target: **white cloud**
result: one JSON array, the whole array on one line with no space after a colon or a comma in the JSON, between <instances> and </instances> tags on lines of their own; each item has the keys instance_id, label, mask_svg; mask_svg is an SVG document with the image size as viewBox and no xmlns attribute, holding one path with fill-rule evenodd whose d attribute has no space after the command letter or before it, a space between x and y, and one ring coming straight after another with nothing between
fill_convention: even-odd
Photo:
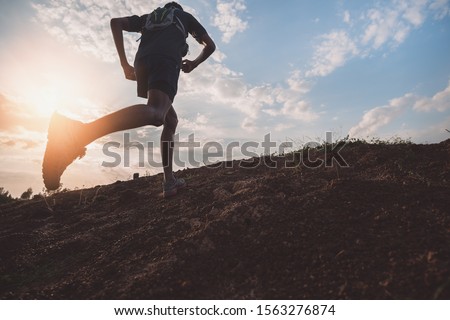
<instances>
[{"instance_id":1,"label":"white cloud","mask_svg":"<svg viewBox=\"0 0 450 320\"><path fill-rule=\"evenodd\" d=\"M207 63L200 66L199 70L181 77L180 93L184 96L195 96L205 103L213 103L215 112L220 108L227 109L232 108L240 112L244 117L240 127L248 132L254 132L260 128L258 124L267 120L267 116L272 117L282 117L289 121L296 120L304 122L311 122L318 119L320 114L315 112L309 102L304 99L304 95L309 92L311 85L302 75L300 71L293 71L287 80L285 85L264 84L260 85L249 85L244 82L243 75L232 71L221 64L213 63Z\"/></svg>"},{"instance_id":2,"label":"white cloud","mask_svg":"<svg viewBox=\"0 0 450 320\"><path fill-rule=\"evenodd\" d=\"M212 56L211 56L214 61L220 63L221 63L225 60L227 56L221 51L220 50L216 50Z\"/></svg>"},{"instance_id":3,"label":"white cloud","mask_svg":"<svg viewBox=\"0 0 450 320\"><path fill-rule=\"evenodd\" d=\"M363 137L370 136L376 133L378 129L390 123L394 119L401 115L407 107L412 107L414 104L414 96L411 94L406 94L405 96L391 100L388 105L383 106L372 109L365 113L362 119L359 124L351 128L349 132L349 137Z\"/></svg>"},{"instance_id":4,"label":"white cloud","mask_svg":"<svg viewBox=\"0 0 450 320\"><path fill-rule=\"evenodd\" d=\"M194 119L190 119L182 117L179 117L179 127L183 129L184 131L200 133L207 135L211 138L211 133L214 132L214 138L215 138L223 134L222 130L220 130L214 125L214 121L211 121L210 117L204 114L197 113Z\"/></svg>"},{"instance_id":5,"label":"white cloud","mask_svg":"<svg viewBox=\"0 0 450 320\"><path fill-rule=\"evenodd\" d=\"M387 8L385 9L373 9L368 12L367 17L370 21L370 23L365 30L361 43L364 45L370 46L374 49L378 49L388 41L394 39L397 44L405 40L407 34L409 33L410 27L400 19L400 11Z\"/></svg>"},{"instance_id":6,"label":"white cloud","mask_svg":"<svg viewBox=\"0 0 450 320\"><path fill-rule=\"evenodd\" d=\"M316 46L314 55L312 59L312 66L310 70L306 72L306 76L310 77L321 76L325 76L330 74L337 68L345 64L347 60L353 57L359 53L358 49L355 43L344 30L338 30L321 36L321 43L317 46Z\"/></svg>"},{"instance_id":7,"label":"white cloud","mask_svg":"<svg viewBox=\"0 0 450 320\"><path fill-rule=\"evenodd\" d=\"M144 1L134 0L121 0L117 1L101 0L80 0L76 1L56 0L45 3L40 3L36 2L31 5L36 10L36 19L43 24L46 30L56 38L82 52L92 54L101 60L109 62L116 61L117 57L110 29L110 19L114 17L119 17L128 16L133 14L142 15L161 5L161 1L157 0ZM136 40L140 37L137 33L135 39L131 37L124 37L125 46L128 57L133 57L137 49L137 45ZM131 64L133 59L129 59Z\"/></svg>"},{"instance_id":8,"label":"white cloud","mask_svg":"<svg viewBox=\"0 0 450 320\"><path fill-rule=\"evenodd\" d=\"M277 124L274 128L274 131L277 132L281 132L291 129L295 127L295 125L286 123L281 123Z\"/></svg>"},{"instance_id":9,"label":"white cloud","mask_svg":"<svg viewBox=\"0 0 450 320\"><path fill-rule=\"evenodd\" d=\"M252 133L256 131L258 127L254 118L250 117L247 117L242 121L241 128L247 131Z\"/></svg>"},{"instance_id":10,"label":"white cloud","mask_svg":"<svg viewBox=\"0 0 450 320\"><path fill-rule=\"evenodd\" d=\"M429 16L434 16L435 19L443 19L450 14L450 0L394 0L369 9L362 14L359 20L351 19L350 12L346 10L343 14L343 20L348 26L347 28L326 33L318 37L319 43L314 49L310 70L305 73L307 77L322 77L330 74L353 58L357 57L364 58L368 56L373 52L388 47L395 48L404 42L413 30L421 27Z\"/></svg>"},{"instance_id":11,"label":"white cloud","mask_svg":"<svg viewBox=\"0 0 450 320\"><path fill-rule=\"evenodd\" d=\"M407 1L409 2L404 1L405 11L403 15L403 18L410 22L413 26L417 27L421 26L424 22L426 18L426 14L425 10L428 0L417 0L413 1Z\"/></svg>"},{"instance_id":12,"label":"white cloud","mask_svg":"<svg viewBox=\"0 0 450 320\"><path fill-rule=\"evenodd\" d=\"M434 0L430 5L430 9L434 11L434 15L435 19L442 19L450 15L450 0Z\"/></svg>"},{"instance_id":13,"label":"white cloud","mask_svg":"<svg viewBox=\"0 0 450 320\"><path fill-rule=\"evenodd\" d=\"M297 92L300 94L304 94L308 93L311 89L312 84L302 76L300 70L296 70L292 72L290 77L286 81L288 85L290 90Z\"/></svg>"},{"instance_id":14,"label":"white cloud","mask_svg":"<svg viewBox=\"0 0 450 320\"><path fill-rule=\"evenodd\" d=\"M449 133L444 129L450 128L450 117L440 119L442 120L434 124L428 125L421 128L407 128L399 132L399 137L409 138L416 143L438 143L450 138L449 137Z\"/></svg>"},{"instance_id":15,"label":"white cloud","mask_svg":"<svg viewBox=\"0 0 450 320\"><path fill-rule=\"evenodd\" d=\"M436 110L437 111L442 112L450 110L450 81L447 88L442 91L437 93L431 98L424 97L420 99L416 102L414 106L414 110L422 112L428 112Z\"/></svg>"},{"instance_id":16,"label":"white cloud","mask_svg":"<svg viewBox=\"0 0 450 320\"><path fill-rule=\"evenodd\" d=\"M365 16L369 21L365 29L364 33L361 40L361 44L365 46L369 46L373 49L378 49L387 44L396 46L404 42L409 34L414 28L418 28L422 26L430 12L427 9L428 0L395 0L389 5L382 7L369 9Z\"/></svg>"},{"instance_id":17,"label":"white cloud","mask_svg":"<svg viewBox=\"0 0 450 320\"><path fill-rule=\"evenodd\" d=\"M312 105L303 97L310 91L312 84L304 78L299 70L297 70L292 72L290 77L287 80L288 88L283 87L271 88L270 87L271 95L274 99L274 103L266 103L267 108L262 110L264 113L274 117L279 116L283 116L287 119L292 120L298 120L304 122L313 122L319 118L320 114L314 111Z\"/></svg>"},{"instance_id":18,"label":"white cloud","mask_svg":"<svg viewBox=\"0 0 450 320\"><path fill-rule=\"evenodd\" d=\"M293 99L291 100L287 100L284 104L283 108L282 108L280 113L288 118L302 121L303 122L313 122L319 118L319 114L313 111L311 105L307 101L303 100L297 100Z\"/></svg>"},{"instance_id":19,"label":"white cloud","mask_svg":"<svg viewBox=\"0 0 450 320\"><path fill-rule=\"evenodd\" d=\"M222 33L222 42L229 43L234 35L239 32L242 32L246 30L248 26L248 22L243 20L238 16L241 12L245 11L246 8L244 0L233 0L229 1L223 0L217 0L217 12L213 19L213 25L219 28Z\"/></svg>"},{"instance_id":20,"label":"white cloud","mask_svg":"<svg viewBox=\"0 0 450 320\"><path fill-rule=\"evenodd\" d=\"M351 24L351 18L350 13L347 9L346 11L344 11L343 17L343 21L347 24Z\"/></svg>"},{"instance_id":21,"label":"white cloud","mask_svg":"<svg viewBox=\"0 0 450 320\"><path fill-rule=\"evenodd\" d=\"M397 98L390 101L388 105L374 108L365 113L361 121L355 126L350 129L349 133L350 137L364 137L376 134L378 129L388 124L407 110L412 110L418 112L429 112L433 111L444 112L450 109L450 81L447 88L435 94L432 98L422 97L409 93L400 98Z\"/></svg>"}]
</instances>

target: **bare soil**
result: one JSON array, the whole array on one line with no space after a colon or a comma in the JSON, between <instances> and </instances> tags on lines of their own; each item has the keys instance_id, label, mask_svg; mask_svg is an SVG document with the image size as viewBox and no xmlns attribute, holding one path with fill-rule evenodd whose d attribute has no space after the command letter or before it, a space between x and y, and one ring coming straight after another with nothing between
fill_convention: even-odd
<instances>
[{"instance_id":1,"label":"bare soil","mask_svg":"<svg viewBox=\"0 0 450 320\"><path fill-rule=\"evenodd\" d=\"M59 193L49 197L0 205L0 298L5 299L450 299L450 140L437 144L424 145L406 144L371 144L355 142L348 145L339 153L349 164L348 168L329 167L309 168L294 155L222 163L218 168L205 167L180 171L177 175L186 179L189 185L171 200L161 198L161 175L82 190ZM314 150L311 154L313 160L331 158L322 150ZM257 164L264 160L275 168Z\"/></svg>"}]
</instances>

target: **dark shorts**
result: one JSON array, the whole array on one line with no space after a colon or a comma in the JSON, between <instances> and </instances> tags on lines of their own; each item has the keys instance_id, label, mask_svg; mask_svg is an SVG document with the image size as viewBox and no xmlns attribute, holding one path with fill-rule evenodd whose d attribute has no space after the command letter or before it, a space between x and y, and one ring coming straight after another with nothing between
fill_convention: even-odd
<instances>
[{"instance_id":1,"label":"dark shorts","mask_svg":"<svg viewBox=\"0 0 450 320\"><path fill-rule=\"evenodd\" d=\"M176 94L180 70L179 64L174 61L174 60L163 57L156 57L148 56L136 60L134 64L137 81L137 93L139 97L148 98L147 95L148 90L153 89L157 89L162 91L167 94L172 101L173 101Z\"/></svg>"}]
</instances>

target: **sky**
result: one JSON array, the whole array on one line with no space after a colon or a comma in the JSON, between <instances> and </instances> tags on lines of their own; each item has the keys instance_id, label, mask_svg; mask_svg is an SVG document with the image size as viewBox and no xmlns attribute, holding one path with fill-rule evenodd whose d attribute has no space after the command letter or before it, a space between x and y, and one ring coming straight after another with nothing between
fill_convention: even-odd
<instances>
[{"instance_id":1,"label":"sky","mask_svg":"<svg viewBox=\"0 0 450 320\"><path fill-rule=\"evenodd\" d=\"M174 105L179 117L178 138L181 142L193 139L200 144L192 156L196 161L176 166L177 170L202 164L207 143L219 144L225 150L233 143L255 142L261 145L267 135L278 145L289 141L294 149L308 142L322 142L330 131L334 140L353 138L405 139L417 143L437 143L450 137L450 90L450 0L397 0L365 1L347 0L325 1L294 0L272 1L248 0L181 0L180 4L200 21L217 44L217 50L208 60L191 73L180 75L179 89ZM30 186L35 193L43 191L41 168L49 119L54 111L78 120L87 122L127 106L146 102L136 96L135 82L125 80L115 49L109 26L110 18L145 14L166 3L158 0L0 0L0 185L17 197ZM158 159L160 128L144 127L127 132L128 138L122 132L109 135L89 145L87 156L69 167L62 178L63 186L70 189L88 187L130 179L135 172L145 175L161 173L161 168L146 158ZM133 62L138 43L139 33L124 33L128 62ZM104 149L111 142L120 142L120 147L112 150L124 160L129 150L130 158L116 166L106 165L113 159ZM189 37L190 53L186 58L194 60L202 48ZM138 148L126 150L125 141L142 144L146 147L143 157ZM243 158L242 151L235 147L226 157ZM186 159L190 156L187 149L179 148L180 158Z\"/></svg>"}]
</instances>

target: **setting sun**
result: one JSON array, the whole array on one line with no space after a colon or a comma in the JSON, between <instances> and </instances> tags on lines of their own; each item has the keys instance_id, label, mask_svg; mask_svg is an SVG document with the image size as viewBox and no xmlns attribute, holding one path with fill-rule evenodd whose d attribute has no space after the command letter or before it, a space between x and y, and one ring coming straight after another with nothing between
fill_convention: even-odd
<instances>
[{"instance_id":1,"label":"setting sun","mask_svg":"<svg viewBox=\"0 0 450 320\"><path fill-rule=\"evenodd\" d=\"M75 108L76 100L81 97L85 96L91 87L90 68L84 63L82 58L75 56L70 48L55 47L55 43L48 39L35 37L36 45L31 53L28 44L24 44L22 39L16 39L15 44L17 54L6 53L9 59L9 63L2 72L10 76L6 84L5 91L28 110L30 116L49 117L54 111L69 112Z\"/></svg>"},{"instance_id":2,"label":"setting sun","mask_svg":"<svg viewBox=\"0 0 450 320\"><path fill-rule=\"evenodd\" d=\"M64 89L60 85L54 84L53 85L47 84L49 85L37 86L32 88L23 96L25 104L29 106L37 113L44 116L50 116L54 111L63 109L64 103L67 99L67 94Z\"/></svg>"}]
</instances>

